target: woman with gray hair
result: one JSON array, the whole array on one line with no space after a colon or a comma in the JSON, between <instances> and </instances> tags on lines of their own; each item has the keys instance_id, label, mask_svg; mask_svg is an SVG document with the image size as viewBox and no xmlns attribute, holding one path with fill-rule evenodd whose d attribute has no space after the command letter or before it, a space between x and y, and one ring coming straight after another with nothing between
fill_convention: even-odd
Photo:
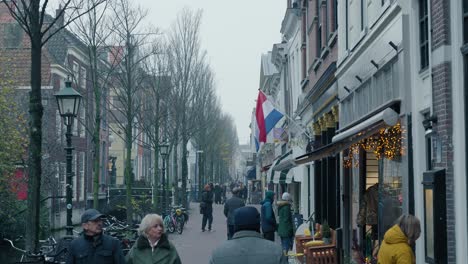
<instances>
[{"instance_id":1,"label":"woman with gray hair","mask_svg":"<svg viewBox=\"0 0 468 264\"><path fill-rule=\"evenodd\" d=\"M163 232L165 231L162 217L157 214L147 214L142 220L138 229L139 236L136 242L126 257L127 264L150 264L154 263L169 264L180 264L181 261L176 249L173 244L169 241L167 235Z\"/></svg>"},{"instance_id":2,"label":"woman with gray hair","mask_svg":"<svg viewBox=\"0 0 468 264\"><path fill-rule=\"evenodd\" d=\"M383 241L378 254L378 264L416 263L415 256L411 247L419 237L421 232L420 222L418 218L412 215L405 214L396 219L396 224L385 233Z\"/></svg>"}]
</instances>

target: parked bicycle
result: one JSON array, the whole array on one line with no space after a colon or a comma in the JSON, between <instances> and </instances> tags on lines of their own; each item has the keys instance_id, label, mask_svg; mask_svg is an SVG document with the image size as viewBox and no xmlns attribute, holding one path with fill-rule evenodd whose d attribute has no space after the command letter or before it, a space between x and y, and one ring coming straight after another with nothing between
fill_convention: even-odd
<instances>
[{"instance_id":1,"label":"parked bicycle","mask_svg":"<svg viewBox=\"0 0 468 264\"><path fill-rule=\"evenodd\" d=\"M182 234L185 223L188 221L188 215L183 207L179 206L172 206L169 213L165 216L163 221L164 225L169 233L174 233L172 232L177 231L177 233Z\"/></svg>"},{"instance_id":2,"label":"parked bicycle","mask_svg":"<svg viewBox=\"0 0 468 264\"><path fill-rule=\"evenodd\" d=\"M26 263L49 264L64 264L66 257L67 247L60 248L57 242L53 237L50 237L46 240L39 241L44 244L40 248L39 252L35 253L27 251L16 246L12 240L4 238L4 240L10 244L12 248L22 253L22 255L18 261L12 263Z\"/></svg>"},{"instance_id":3,"label":"parked bicycle","mask_svg":"<svg viewBox=\"0 0 468 264\"><path fill-rule=\"evenodd\" d=\"M124 255L128 253L138 237L137 227L131 227L124 222L119 220L115 216L108 215L104 220L104 226L103 231L107 234L118 239L121 243L121 245Z\"/></svg>"}]
</instances>

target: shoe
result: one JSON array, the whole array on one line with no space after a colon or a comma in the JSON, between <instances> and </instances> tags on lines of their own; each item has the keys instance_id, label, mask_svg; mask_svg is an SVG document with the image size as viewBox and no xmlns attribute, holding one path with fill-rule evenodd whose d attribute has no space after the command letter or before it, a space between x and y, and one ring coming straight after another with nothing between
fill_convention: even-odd
<instances>
[{"instance_id":1,"label":"shoe","mask_svg":"<svg viewBox=\"0 0 468 264\"><path fill-rule=\"evenodd\" d=\"M208 228L208 231L211 232L213 230L210 228Z\"/></svg>"},{"instance_id":2,"label":"shoe","mask_svg":"<svg viewBox=\"0 0 468 264\"><path fill-rule=\"evenodd\" d=\"M202 229L202 232L205 232L205 229Z\"/></svg>"}]
</instances>

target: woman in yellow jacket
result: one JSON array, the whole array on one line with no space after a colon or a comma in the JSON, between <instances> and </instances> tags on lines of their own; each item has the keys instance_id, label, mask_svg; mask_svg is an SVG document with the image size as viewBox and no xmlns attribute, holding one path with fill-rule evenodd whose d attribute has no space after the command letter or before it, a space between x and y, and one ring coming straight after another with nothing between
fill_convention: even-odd
<instances>
[{"instance_id":1,"label":"woman in yellow jacket","mask_svg":"<svg viewBox=\"0 0 468 264\"><path fill-rule=\"evenodd\" d=\"M402 215L397 219L396 224L385 233L383 241L378 254L378 264L412 264L416 263L413 251L411 247L419 237L421 232L420 222L418 218L412 215Z\"/></svg>"}]
</instances>

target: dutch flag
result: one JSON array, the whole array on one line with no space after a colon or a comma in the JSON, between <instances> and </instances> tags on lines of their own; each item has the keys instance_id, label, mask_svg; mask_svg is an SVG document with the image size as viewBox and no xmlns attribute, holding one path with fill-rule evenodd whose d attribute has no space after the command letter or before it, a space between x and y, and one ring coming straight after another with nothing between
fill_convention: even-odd
<instances>
[{"instance_id":1,"label":"dutch flag","mask_svg":"<svg viewBox=\"0 0 468 264\"><path fill-rule=\"evenodd\" d=\"M262 91L259 91L256 108L256 112L255 117L256 121L254 125L255 125L255 140L257 152L262 143L267 143L267 136L277 123L283 116L283 114L277 110Z\"/></svg>"}]
</instances>

